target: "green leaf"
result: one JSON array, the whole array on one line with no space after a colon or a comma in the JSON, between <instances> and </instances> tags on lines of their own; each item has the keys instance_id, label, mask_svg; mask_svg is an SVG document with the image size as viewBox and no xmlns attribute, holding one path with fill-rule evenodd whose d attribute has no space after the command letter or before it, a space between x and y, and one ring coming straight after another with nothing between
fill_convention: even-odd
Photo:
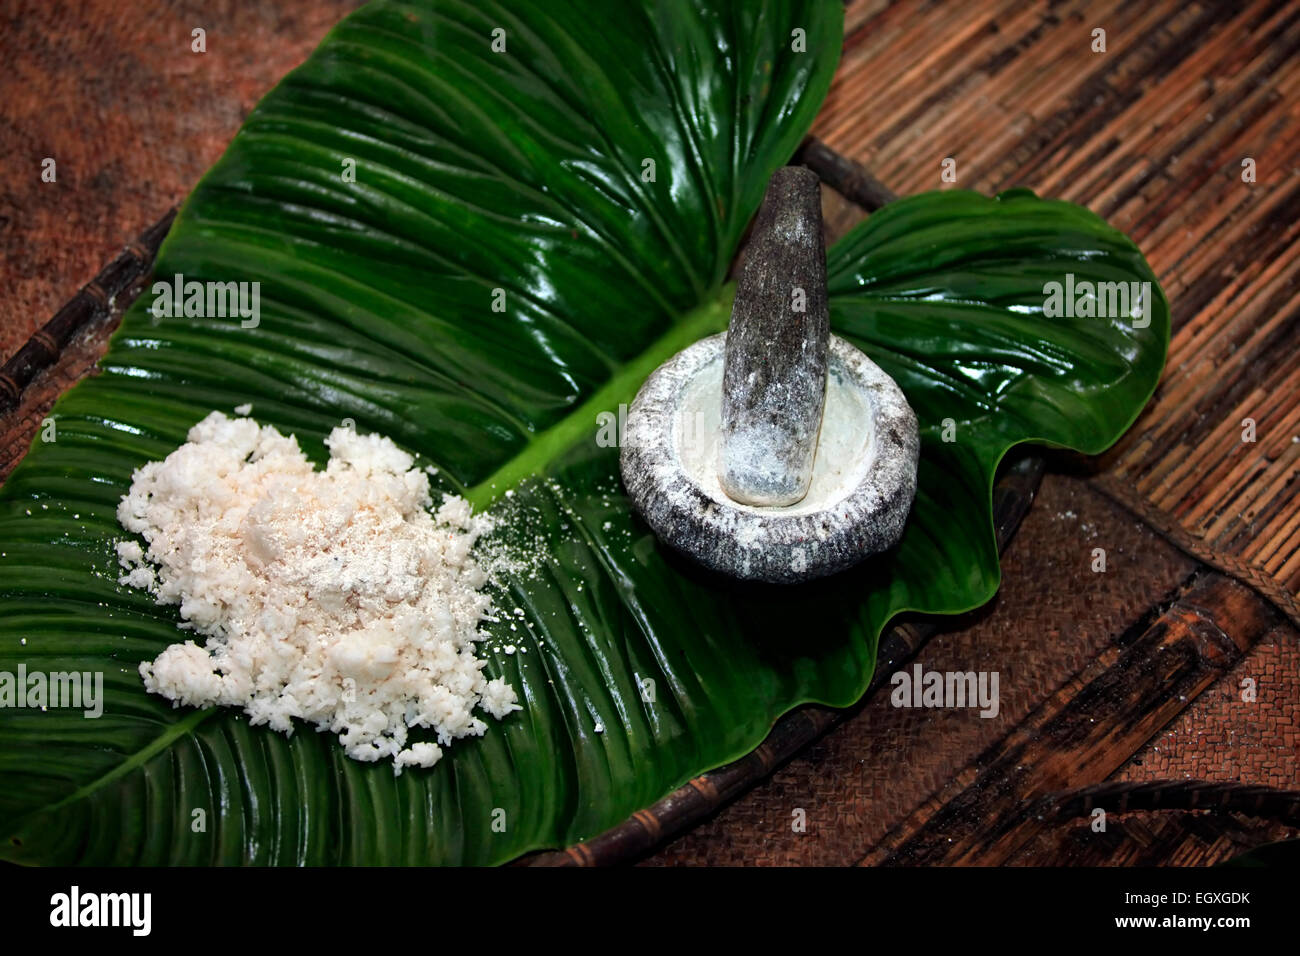
<instances>
[{"instance_id":1,"label":"green leaf","mask_svg":"<svg viewBox=\"0 0 1300 956\"><path fill-rule=\"evenodd\" d=\"M1132 241L1087 210L1066 202L1040 200L1030 190L1018 189L990 198L966 191L932 192L899 200L872 216L828 251L828 279L833 327L869 354L900 385L919 419L922 443L917 496L905 535L895 554L888 606L954 614L983 604L996 590L1000 572L991 524L991 477L1008 448L1029 440L1096 455L1128 429L1154 391L1162 371L1170 333L1168 304L1152 271ZM1099 317L1049 317L1044 314L1048 283L1066 284L1068 274L1081 283L1145 283L1146 314ZM1139 296L1129 296L1128 307L1134 310Z\"/></svg>"},{"instance_id":2,"label":"green leaf","mask_svg":"<svg viewBox=\"0 0 1300 956\"><path fill-rule=\"evenodd\" d=\"M1051 275L1151 277L1130 242L1086 211L1021 195L991 200L954 192L913 198L875 215L830 252L833 320L904 386L926 429L921 491L899 549L835 579L791 589L757 589L720 581L665 550L630 512L619 483L616 450L598 445L596 414L629 401L646 373L686 344L727 324L726 269L772 170L792 154L827 90L838 54L842 16L837 0L502 5L444 0L416 5L374 3L346 20L258 108L185 205L156 265L158 278L261 282L260 324L244 329L237 318L152 318L150 291L128 313L96 375L56 404L57 441L36 443L0 493L0 669L103 671L106 703L98 720L67 710L0 709L0 856L30 863L491 863L595 835L699 773L752 750L779 715L807 700L847 706L870 681L879 631L899 609L958 611L986 601L998 585L988 497L994 468L1007 446L1030 437L1095 451L1123 432L1156 383L1169 326L1162 297L1149 330L1132 334L1121 322L1044 320L1042 284ZM391 437L436 467L444 488L501 510L521 548L545 540L539 567L501 580L497 605L524 610L488 627L519 653L489 652L488 672L516 686L525 709L451 749L436 768L403 773L346 759L332 737L304 727L288 739L227 710L176 709L144 691L136 667L179 638L176 613L117 583L115 506L139 464L165 456L206 412L246 403L322 462L322 438L343 418ZM937 437L943 417L958 424L954 444ZM807 54L790 50L791 30L806 30ZM490 48L495 28L505 29L505 53Z\"/></svg>"}]
</instances>

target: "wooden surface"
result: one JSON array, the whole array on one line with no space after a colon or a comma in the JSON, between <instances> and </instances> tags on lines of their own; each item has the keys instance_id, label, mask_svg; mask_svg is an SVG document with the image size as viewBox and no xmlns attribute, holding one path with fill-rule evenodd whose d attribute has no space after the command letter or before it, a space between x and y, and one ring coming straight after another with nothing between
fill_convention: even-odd
<instances>
[{"instance_id":1,"label":"wooden surface","mask_svg":"<svg viewBox=\"0 0 1300 956\"><path fill-rule=\"evenodd\" d=\"M303 0L257 3L234 0L76 0L0 0L0 185L0 255L6 292L0 330L0 355L7 358L132 239L185 196L203 172L217 159L253 105L275 82L307 56L333 24L357 4L354 0ZM206 53L192 52L192 30L205 29ZM42 162L55 159L56 182L42 182Z\"/></svg>"},{"instance_id":2,"label":"wooden surface","mask_svg":"<svg viewBox=\"0 0 1300 956\"><path fill-rule=\"evenodd\" d=\"M1105 780L1195 697L1228 672L1277 622L1277 613L1250 590L1212 571L1195 575L1181 587L1175 600L1136 636L1121 635L1008 733L958 773L872 849L863 862L916 865L947 863L994 865L1005 863L1026 841L1038 822L1026 815L1026 794L1048 794L1073 788L1082 780Z\"/></svg>"},{"instance_id":3,"label":"wooden surface","mask_svg":"<svg viewBox=\"0 0 1300 956\"><path fill-rule=\"evenodd\" d=\"M1295 832L1285 822L1240 811L1120 811L1104 834L1077 820L1036 827L1024 813L1052 792L1098 784L1193 779L1300 788L1300 635L1294 623L1300 579L1300 513L1293 484L1300 462L1297 262L1300 5L1280 3L854 3L848 8L843 62L814 133L901 194L942 187L941 160L956 159L957 186L989 192L1019 184L1085 204L1133 235L1172 299L1175 331L1169 368L1154 401L1126 439L1099 463L1059 457L1004 559L1004 587L993 604L928 641L917 658L927 670L999 670L1003 705L993 720L970 711L900 709L877 693L756 788L644 860L649 864L957 862L1214 862L1246 846ZM250 11L230 5L129 10L96 0L72 15L57 6L25 5L0 33L6 75L0 78L0 154L5 169L33 169L0 181L0 246L11 306L0 325L5 357L187 189L218 153L256 97L311 48L345 5L286 0ZM86 371L107 338L103 323L73 343L54 370L30 388L23 411L0 421L0 468L4 472L26 445L54 395ZM209 53L199 59L185 42L198 19L208 21ZM39 183L40 157L61 155L59 186ZM1094 547L1108 551L1108 571L1089 570ZM844 207L828 211L842 229L860 213ZM1090 51L1094 28L1107 30L1107 53ZM1241 160L1255 159L1256 183L1241 182ZM1255 419L1256 442L1241 441L1244 418Z\"/></svg>"},{"instance_id":4,"label":"wooden surface","mask_svg":"<svg viewBox=\"0 0 1300 956\"><path fill-rule=\"evenodd\" d=\"M1300 509L1293 505L1300 468L1300 293L1296 282L1300 269L1300 116L1300 6L1292 2L1027 4L1015 0L962 6L960 16L930 3L854 3L849 7L843 63L814 131L834 149L865 163L885 184L902 194L943 187L939 166L946 157L956 160L957 186L991 193L1017 185L1086 205L1134 237L1151 263L1173 305L1174 337L1167 376L1153 406L1110 458L1102 489L1143 508L1204 546L1203 556L1262 587L1300 624ZM1092 30L1106 29L1107 52L1092 52ZM1255 160L1255 183L1242 182L1245 159ZM1255 421L1255 442L1242 441L1244 419Z\"/></svg>"}]
</instances>

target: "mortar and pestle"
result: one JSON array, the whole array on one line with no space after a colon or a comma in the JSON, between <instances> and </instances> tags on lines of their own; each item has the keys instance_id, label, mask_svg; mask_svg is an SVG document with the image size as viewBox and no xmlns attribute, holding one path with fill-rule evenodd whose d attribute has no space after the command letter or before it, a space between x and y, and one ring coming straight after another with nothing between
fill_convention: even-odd
<instances>
[{"instance_id":1,"label":"mortar and pestle","mask_svg":"<svg viewBox=\"0 0 1300 956\"><path fill-rule=\"evenodd\" d=\"M895 382L855 346L830 333L819 178L805 167L784 166L773 174L754 224L727 332L705 338L678 353L649 376L629 408L620 460L623 481L635 508L661 540L714 571L743 580L793 584L832 574L892 547L900 538L915 494L919 441L917 419Z\"/></svg>"}]
</instances>

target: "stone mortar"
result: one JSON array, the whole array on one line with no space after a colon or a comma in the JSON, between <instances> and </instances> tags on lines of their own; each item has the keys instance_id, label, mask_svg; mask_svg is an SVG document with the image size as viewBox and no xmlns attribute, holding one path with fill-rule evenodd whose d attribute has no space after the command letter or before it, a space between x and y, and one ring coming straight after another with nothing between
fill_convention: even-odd
<instances>
[{"instance_id":1,"label":"stone mortar","mask_svg":"<svg viewBox=\"0 0 1300 956\"><path fill-rule=\"evenodd\" d=\"M917 419L898 386L858 348L831 335L827 399L811 487L806 497L793 506L776 508L745 505L728 498L717 478L725 334L717 334L689 346L657 369L644 383L629 410L620 461L624 483L635 508L660 539L709 568L738 579L792 584L836 573L893 546L901 536L915 494L919 441Z\"/></svg>"}]
</instances>

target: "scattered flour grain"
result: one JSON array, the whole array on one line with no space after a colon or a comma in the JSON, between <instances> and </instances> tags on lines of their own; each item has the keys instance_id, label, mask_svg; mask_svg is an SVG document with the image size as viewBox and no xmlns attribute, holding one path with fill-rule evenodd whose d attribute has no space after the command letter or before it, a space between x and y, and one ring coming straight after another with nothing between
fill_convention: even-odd
<instances>
[{"instance_id":1,"label":"scattered flour grain","mask_svg":"<svg viewBox=\"0 0 1300 956\"><path fill-rule=\"evenodd\" d=\"M475 652L480 622L492 615L491 600L482 590L489 576L470 551L491 525L462 499L448 496L433 514L428 475L388 438L336 427L326 442L331 456L325 471L315 471L294 438L248 418L231 419L215 411L190 430L187 444L137 470L117 512L124 529L143 536L148 550L132 539L116 544L124 584L149 590L160 604L178 605L184 624L207 641L176 643L139 668L147 689L182 706L241 706L254 722L290 735L295 717L337 734L348 755L362 761L392 760L396 774L407 766L431 767L443 754L431 741L407 744L409 727L432 728L440 745L487 730L475 707L498 719L519 708L515 691L501 679L486 680Z\"/></svg>"}]
</instances>

